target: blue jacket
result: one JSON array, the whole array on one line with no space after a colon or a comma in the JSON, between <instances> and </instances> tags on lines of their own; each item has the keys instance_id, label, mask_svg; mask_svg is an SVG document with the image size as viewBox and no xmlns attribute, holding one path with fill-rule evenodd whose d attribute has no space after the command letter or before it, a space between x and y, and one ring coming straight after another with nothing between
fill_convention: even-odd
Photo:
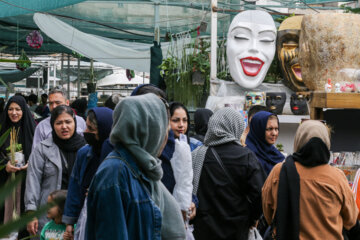
<instances>
[{"instance_id":1,"label":"blue jacket","mask_svg":"<svg viewBox=\"0 0 360 240\"><path fill-rule=\"evenodd\" d=\"M106 240L110 239L115 240L131 239L152 240L161 239L161 225L162 219L160 210L155 204L150 196L150 184L148 180L137 167L131 155L125 148L116 146L114 151L109 154L107 159L101 164L90 186L88 197L86 236L86 240Z\"/></svg>"},{"instance_id":2,"label":"blue jacket","mask_svg":"<svg viewBox=\"0 0 360 240\"><path fill-rule=\"evenodd\" d=\"M74 165L70 179L67 197L64 210L64 214L62 219L63 223L68 224L75 224L77 221L84 203L86 193L87 189L83 187L83 181L85 173L89 163L102 162L107 155L113 150L113 148L108 139L103 143L100 158L94 154L90 145L86 145L79 150L77 154L77 158Z\"/></svg>"}]
</instances>

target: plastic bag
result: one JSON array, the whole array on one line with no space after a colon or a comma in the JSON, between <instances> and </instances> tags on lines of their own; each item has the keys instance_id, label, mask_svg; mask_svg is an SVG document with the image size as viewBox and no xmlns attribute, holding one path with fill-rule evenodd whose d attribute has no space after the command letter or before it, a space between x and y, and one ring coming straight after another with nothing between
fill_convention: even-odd
<instances>
[{"instance_id":1,"label":"plastic bag","mask_svg":"<svg viewBox=\"0 0 360 240\"><path fill-rule=\"evenodd\" d=\"M74 234L74 240L85 240L86 223L87 219L87 198L86 196L83 207L80 213L76 226Z\"/></svg>"},{"instance_id":2,"label":"plastic bag","mask_svg":"<svg viewBox=\"0 0 360 240\"><path fill-rule=\"evenodd\" d=\"M248 240L263 240L260 234L256 228L255 227L249 230Z\"/></svg>"},{"instance_id":3,"label":"plastic bag","mask_svg":"<svg viewBox=\"0 0 360 240\"><path fill-rule=\"evenodd\" d=\"M192 196L193 184L192 186L193 177L192 160L190 147L187 142L185 136L185 141L183 140L179 141L177 138L175 141L175 150L172 158L170 162L174 173L175 182L176 182L173 192L173 195L179 205L181 210L187 211L191 205L192 200ZM184 136L180 136L180 139L184 138Z\"/></svg>"}]
</instances>

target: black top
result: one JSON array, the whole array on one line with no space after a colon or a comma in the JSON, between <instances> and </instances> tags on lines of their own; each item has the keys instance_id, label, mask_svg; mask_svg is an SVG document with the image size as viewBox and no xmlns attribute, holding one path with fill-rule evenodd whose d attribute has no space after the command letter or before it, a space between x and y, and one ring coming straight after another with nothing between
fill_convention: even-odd
<instances>
[{"instance_id":1,"label":"black top","mask_svg":"<svg viewBox=\"0 0 360 240\"><path fill-rule=\"evenodd\" d=\"M206 153L203 168L201 174L197 196L199 200L199 207L197 210L197 215L194 221L194 225L195 229L194 234L195 239L199 240L204 239L208 240L212 239L217 240L226 239L247 240L248 230L260 216L262 212L261 197L261 190L266 178L265 174L255 155L250 150L239 145L234 142L224 144L214 147L225 167L237 185L237 188L232 185L209 148Z\"/></svg>"}]
</instances>

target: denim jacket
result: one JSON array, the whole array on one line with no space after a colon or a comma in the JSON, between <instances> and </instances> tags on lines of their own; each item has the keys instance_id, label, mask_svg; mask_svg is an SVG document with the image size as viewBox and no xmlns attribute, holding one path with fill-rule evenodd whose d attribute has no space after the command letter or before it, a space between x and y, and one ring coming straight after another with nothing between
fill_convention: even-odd
<instances>
[{"instance_id":1,"label":"denim jacket","mask_svg":"<svg viewBox=\"0 0 360 240\"><path fill-rule=\"evenodd\" d=\"M111 239L116 240L131 239L152 240L161 239L161 227L162 219L160 210L155 204L150 196L150 185L149 181L141 172L134 161L130 153L123 147L116 146L100 166L90 186L88 196L88 215L86 229L86 239L91 240Z\"/></svg>"},{"instance_id":2,"label":"denim jacket","mask_svg":"<svg viewBox=\"0 0 360 240\"><path fill-rule=\"evenodd\" d=\"M87 190L82 187L82 184L85 173L89 163L94 162L93 159L99 157L94 154L90 145L86 145L78 151L76 160L71 175L69 184L67 197L64 209L64 214L62 218L62 222L66 224L75 224L77 221L84 203L85 198ZM100 161L101 161L111 152L113 148L107 139L102 146Z\"/></svg>"}]
</instances>

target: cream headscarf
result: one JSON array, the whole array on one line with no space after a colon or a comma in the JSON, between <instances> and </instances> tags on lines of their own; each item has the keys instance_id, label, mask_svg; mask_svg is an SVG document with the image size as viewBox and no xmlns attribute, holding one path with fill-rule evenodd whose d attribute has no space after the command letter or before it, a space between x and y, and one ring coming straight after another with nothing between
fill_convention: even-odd
<instances>
[{"instance_id":1,"label":"cream headscarf","mask_svg":"<svg viewBox=\"0 0 360 240\"><path fill-rule=\"evenodd\" d=\"M316 120L307 120L300 125L297 130L294 141L294 152L298 152L310 139L315 137L319 138L324 142L328 149L329 151L330 149L330 136L328 128L321 122Z\"/></svg>"}]
</instances>

